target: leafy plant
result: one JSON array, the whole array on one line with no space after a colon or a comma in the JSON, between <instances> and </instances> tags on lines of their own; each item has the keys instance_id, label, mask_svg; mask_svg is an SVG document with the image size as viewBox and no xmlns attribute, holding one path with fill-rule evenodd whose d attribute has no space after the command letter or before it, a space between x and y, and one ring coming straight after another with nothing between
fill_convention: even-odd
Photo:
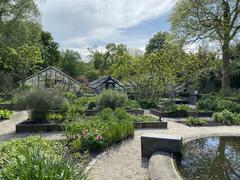
<instances>
[{"instance_id":1,"label":"leafy plant","mask_svg":"<svg viewBox=\"0 0 240 180\"><path fill-rule=\"evenodd\" d=\"M24 139L20 140L14 140L0 146L1 151L1 155L0 178L3 179L22 179L29 180L36 179L41 180L50 179L54 180L83 179L84 176L81 169L70 163L60 154L62 149L59 143L54 146L49 141L34 137Z\"/></svg>"},{"instance_id":2,"label":"leafy plant","mask_svg":"<svg viewBox=\"0 0 240 180\"><path fill-rule=\"evenodd\" d=\"M118 107L124 107L126 104L128 100L128 98L126 94L118 92L119 91L110 90L106 90L104 91L100 94L98 98L99 100L98 105L99 103L99 108L101 109L108 108L108 107L114 110L115 109Z\"/></svg>"},{"instance_id":3,"label":"leafy plant","mask_svg":"<svg viewBox=\"0 0 240 180\"><path fill-rule=\"evenodd\" d=\"M50 113L49 115L48 113L47 120L53 121L57 121L59 123L63 122L65 118L62 114L54 113Z\"/></svg>"},{"instance_id":4,"label":"leafy plant","mask_svg":"<svg viewBox=\"0 0 240 180\"><path fill-rule=\"evenodd\" d=\"M89 118L87 120L83 117L77 121L66 124L66 134L68 141L74 144L75 149L79 149L83 151L84 149L92 152L96 152L101 151L107 147L113 144L121 141L125 139L133 136L134 132L134 128L132 119L130 115L125 113L127 112L122 109L118 109L114 112L111 108L106 108L100 112L97 116ZM77 144L81 147L76 147Z\"/></svg>"},{"instance_id":5,"label":"leafy plant","mask_svg":"<svg viewBox=\"0 0 240 180\"><path fill-rule=\"evenodd\" d=\"M88 103L88 105L87 109L90 110L91 110L97 107L96 102L92 101Z\"/></svg>"},{"instance_id":6,"label":"leafy plant","mask_svg":"<svg viewBox=\"0 0 240 180\"><path fill-rule=\"evenodd\" d=\"M49 89L51 88L46 89L40 88L37 88L28 90L16 95L16 104L21 107L23 108L25 107L30 110L30 116L31 120L40 122L48 120L47 119L47 115L51 109L60 109L64 106L65 102L65 100L62 93L59 91L55 89Z\"/></svg>"},{"instance_id":7,"label":"leafy plant","mask_svg":"<svg viewBox=\"0 0 240 180\"><path fill-rule=\"evenodd\" d=\"M12 111L6 110L0 110L0 120L3 120L10 119L13 113Z\"/></svg>"},{"instance_id":8,"label":"leafy plant","mask_svg":"<svg viewBox=\"0 0 240 180\"><path fill-rule=\"evenodd\" d=\"M229 125L236 125L240 124L240 114L230 112L230 111L225 109L224 111L216 113L213 114L213 117L214 121L224 123L222 124Z\"/></svg>"},{"instance_id":9,"label":"leafy plant","mask_svg":"<svg viewBox=\"0 0 240 180\"><path fill-rule=\"evenodd\" d=\"M207 123L207 120L206 119L193 117L189 117L186 122L188 124L186 125L193 126L199 126L203 125Z\"/></svg>"}]
</instances>

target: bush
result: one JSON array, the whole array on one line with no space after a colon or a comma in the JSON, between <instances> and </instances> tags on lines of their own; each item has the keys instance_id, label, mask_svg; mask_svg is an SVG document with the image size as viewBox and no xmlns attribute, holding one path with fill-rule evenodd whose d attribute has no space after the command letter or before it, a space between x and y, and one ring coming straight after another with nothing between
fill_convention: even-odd
<instances>
[{"instance_id":1,"label":"bush","mask_svg":"<svg viewBox=\"0 0 240 180\"><path fill-rule=\"evenodd\" d=\"M115 109L118 107L124 107L126 104L128 100L128 98L126 94L118 92L119 91L110 90L106 90L104 91L99 95L98 99L99 103L97 104L99 104L99 108L102 109L106 108L110 108L114 110Z\"/></svg>"},{"instance_id":2,"label":"bush","mask_svg":"<svg viewBox=\"0 0 240 180\"><path fill-rule=\"evenodd\" d=\"M37 137L31 137L24 139L18 140L14 140L1 145L0 147L1 151L0 172L0 179L23 179L27 180L36 179L40 180L49 179L58 180L79 179L83 178L82 171L75 166L65 160L61 154L63 147L59 143L55 143L55 144Z\"/></svg>"},{"instance_id":3,"label":"bush","mask_svg":"<svg viewBox=\"0 0 240 180\"><path fill-rule=\"evenodd\" d=\"M13 111L5 110L0 110L0 120L3 120L10 119L13 113L11 112Z\"/></svg>"},{"instance_id":4,"label":"bush","mask_svg":"<svg viewBox=\"0 0 240 180\"><path fill-rule=\"evenodd\" d=\"M201 110L212 111L214 112L218 110L218 101L219 99L215 96L210 96L210 97L202 99L201 98L197 104L197 108Z\"/></svg>"},{"instance_id":5,"label":"bush","mask_svg":"<svg viewBox=\"0 0 240 180\"><path fill-rule=\"evenodd\" d=\"M213 114L213 117L214 121L222 123L226 125L236 125L240 124L240 114L230 112L229 110L224 110L224 111L216 113Z\"/></svg>"},{"instance_id":6,"label":"bush","mask_svg":"<svg viewBox=\"0 0 240 180\"><path fill-rule=\"evenodd\" d=\"M47 120L47 115L51 109L60 109L64 107L65 101L63 94L59 91L55 89L48 89L37 88L28 90L16 95L16 103L19 107L24 108L24 107L30 110L30 116L31 120L35 121L42 122Z\"/></svg>"},{"instance_id":7,"label":"bush","mask_svg":"<svg viewBox=\"0 0 240 180\"><path fill-rule=\"evenodd\" d=\"M157 103L153 101L141 100L139 102L141 108L146 109L157 108Z\"/></svg>"},{"instance_id":8,"label":"bush","mask_svg":"<svg viewBox=\"0 0 240 180\"><path fill-rule=\"evenodd\" d=\"M207 123L207 120L205 119L193 117L189 117L186 122L188 124L186 125L193 126L198 126L203 125Z\"/></svg>"}]
</instances>

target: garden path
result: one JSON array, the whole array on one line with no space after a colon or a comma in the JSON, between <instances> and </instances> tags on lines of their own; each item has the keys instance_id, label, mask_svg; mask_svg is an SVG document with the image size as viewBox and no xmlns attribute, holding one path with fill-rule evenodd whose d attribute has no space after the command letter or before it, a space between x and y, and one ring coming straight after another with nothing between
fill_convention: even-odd
<instances>
[{"instance_id":1,"label":"garden path","mask_svg":"<svg viewBox=\"0 0 240 180\"><path fill-rule=\"evenodd\" d=\"M126 141L118 145L114 146L107 151L102 154L97 160L93 166L90 172L90 179L97 180L115 180L113 179L122 180L144 180L148 179L147 174L147 162L142 161L141 156L141 147L140 136L147 133L156 134L164 134L181 135L185 140L198 137L216 135L240 135L240 126L233 126L229 127L225 126L217 127L188 127L182 124L177 123L170 120L168 124L168 129L164 130L154 130L150 129L146 130L136 130L134 139Z\"/></svg>"},{"instance_id":2,"label":"garden path","mask_svg":"<svg viewBox=\"0 0 240 180\"><path fill-rule=\"evenodd\" d=\"M19 138L26 137L31 135L35 135L42 136L48 139L59 139L63 138L63 133L59 132L49 133L24 133L18 134L20 133L15 133L15 125L27 119L28 117L28 113L25 111L15 111L13 112L13 116L12 118L8 120L0 121L0 143L1 143L14 138Z\"/></svg>"}]
</instances>

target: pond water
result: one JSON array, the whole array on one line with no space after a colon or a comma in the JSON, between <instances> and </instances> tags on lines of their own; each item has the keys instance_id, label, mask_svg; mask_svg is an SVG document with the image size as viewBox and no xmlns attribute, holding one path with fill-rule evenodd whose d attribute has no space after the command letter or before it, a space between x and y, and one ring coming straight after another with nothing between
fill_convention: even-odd
<instances>
[{"instance_id":1,"label":"pond water","mask_svg":"<svg viewBox=\"0 0 240 180\"><path fill-rule=\"evenodd\" d=\"M182 157L177 159L176 164L179 171L183 179L190 180L240 180L240 137L207 137L209 138L204 138L191 141L185 144L183 148L183 152Z\"/></svg>"}]
</instances>

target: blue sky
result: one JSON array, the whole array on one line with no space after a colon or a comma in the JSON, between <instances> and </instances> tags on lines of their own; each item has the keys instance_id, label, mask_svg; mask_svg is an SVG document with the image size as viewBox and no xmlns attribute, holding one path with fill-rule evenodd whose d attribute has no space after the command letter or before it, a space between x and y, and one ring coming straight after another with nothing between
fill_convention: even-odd
<instances>
[{"instance_id":1,"label":"blue sky","mask_svg":"<svg viewBox=\"0 0 240 180\"><path fill-rule=\"evenodd\" d=\"M89 47L97 46L99 50L104 50L104 46L108 43L112 42L117 43L124 43L130 48L137 48L143 50L150 37L155 33L159 31L168 31L170 27L168 20L171 10L174 4L174 0L96 0L47 0L40 4L40 8L42 15L42 23L44 30L51 32L54 38L60 45L62 49L71 49L79 51L84 58L87 56Z\"/></svg>"}]
</instances>

